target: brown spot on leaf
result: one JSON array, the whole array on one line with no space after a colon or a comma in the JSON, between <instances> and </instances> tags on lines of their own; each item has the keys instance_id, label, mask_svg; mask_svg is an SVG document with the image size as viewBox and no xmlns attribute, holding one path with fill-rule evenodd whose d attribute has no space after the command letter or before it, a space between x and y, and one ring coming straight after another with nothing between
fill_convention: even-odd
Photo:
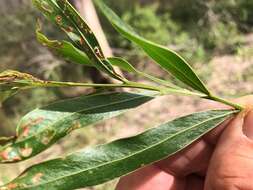
<instances>
[{"instance_id":1,"label":"brown spot on leaf","mask_svg":"<svg viewBox=\"0 0 253 190\"><path fill-rule=\"evenodd\" d=\"M104 58L104 57L99 47L95 47L94 50L95 54L100 58Z\"/></svg>"},{"instance_id":2,"label":"brown spot on leaf","mask_svg":"<svg viewBox=\"0 0 253 190\"><path fill-rule=\"evenodd\" d=\"M73 32L73 28L69 26L66 28L67 33L68 32Z\"/></svg>"},{"instance_id":3,"label":"brown spot on leaf","mask_svg":"<svg viewBox=\"0 0 253 190\"><path fill-rule=\"evenodd\" d=\"M8 160L9 158L9 154L12 150L11 146L10 148L9 146L8 148L4 150L1 152L0 151L0 156L2 160Z\"/></svg>"},{"instance_id":4,"label":"brown spot on leaf","mask_svg":"<svg viewBox=\"0 0 253 190\"><path fill-rule=\"evenodd\" d=\"M0 152L0 156L1 160L8 160L8 154L4 151L2 152Z\"/></svg>"},{"instance_id":5,"label":"brown spot on leaf","mask_svg":"<svg viewBox=\"0 0 253 190\"><path fill-rule=\"evenodd\" d=\"M69 26L67 27L63 28L65 27L61 27L62 30L67 33L73 32L73 28Z\"/></svg>"},{"instance_id":6,"label":"brown spot on leaf","mask_svg":"<svg viewBox=\"0 0 253 190\"><path fill-rule=\"evenodd\" d=\"M32 179L33 184L34 183L38 183L41 179L41 178L43 175L43 173L39 173L35 174L35 175Z\"/></svg>"},{"instance_id":7,"label":"brown spot on leaf","mask_svg":"<svg viewBox=\"0 0 253 190\"><path fill-rule=\"evenodd\" d=\"M21 81L24 80L31 81L29 82L43 83L43 81L37 78L36 78L29 74L11 70L6 70L8 71L5 71L1 73L0 74L0 82L5 82L5 80L11 80L6 82L12 82L14 81L18 83L21 79Z\"/></svg>"},{"instance_id":8,"label":"brown spot on leaf","mask_svg":"<svg viewBox=\"0 0 253 190\"><path fill-rule=\"evenodd\" d=\"M80 40L80 44L83 45L84 44L84 40L81 36Z\"/></svg>"},{"instance_id":9,"label":"brown spot on leaf","mask_svg":"<svg viewBox=\"0 0 253 190\"><path fill-rule=\"evenodd\" d=\"M45 119L42 117L40 117L32 121L32 124L35 125L39 124Z\"/></svg>"},{"instance_id":10,"label":"brown spot on leaf","mask_svg":"<svg viewBox=\"0 0 253 190\"><path fill-rule=\"evenodd\" d=\"M88 28L86 28L84 29L87 34L92 34L92 31Z\"/></svg>"},{"instance_id":11,"label":"brown spot on leaf","mask_svg":"<svg viewBox=\"0 0 253 190\"><path fill-rule=\"evenodd\" d=\"M29 134L30 130L30 126L28 126L24 128L22 134L18 136L21 137L27 137Z\"/></svg>"},{"instance_id":12,"label":"brown spot on leaf","mask_svg":"<svg viewBox=\"0 0 253 190\"><path fill-rule=\"evenodd\" d=\"M38 117L38 118L30 120L29 122L28 120L28 123L21 125L20 128L22 128L31 127L31 126L40 124L44 119L43 117Z\"/></svg>"},{"instance_id":13,"label":"brown spot on leaf","mask_svg":"<svg viewBox=\"0 0 253 190\"><path fill-rule=\"evenodd\" d=\"M34 119L25 124L24 124L19 127L23 130L21 130L21 134L17 136L19 136L19 138L22 137L27 137L29 134L31 127L32 127L41 123L44 119L43 117L39 117L39 118Z\"/></svg>"},{"instance_id":14,"label":"brown spot on leaf","mask_svg":"<svg viewBox=\"0 0 253 190\"><path fill-rule=\"evenodd\" d=\"M11 82L15 80L16 76L11 76L7 77L0 77L0 82Z\"/></svg>"},{"instance_id":15,"label":"brown spot on leaf","mask_svg":"<svg viewBox=\"0 0 253 190\"><path fill-rule=\"evenodd\" d=\"M20 151L21 156L24 157L29 157L32 153L33 149L31 148L21 148Z\"/></svg>"},{"instance_id":16,"label":"brown spot on leaf","mask_svg":"<svg viewBox=\"0 0 253 190\"><path fill-rule=\"evenodd\" d=\"M38 141L45 145L47 145L51 142L55 135L55 131L53 129L49 129L44 131L40 134L39 133L38 140Z\"/></svg>"},{"instance_id":17,"label":"brown spot on leaf","mask_svg":"<svg viewBox=\"0 0 253 190\"><path fill-rule=\"evenodd\" d=\"M17 155L13 157L12 156L11 160L8 161L15 161L13 162L18 161L22 160L20 156Z\"/></svg>"},{"instance_id":18,"label":"brown spot on leaf","mask_svg":"<svg viewBox=\"0 0 253 190\"><path fill-rule=\"evenodd\" d=\"M72 131L77 129L81 128L81 125L79 121L74 121L74 122L71 127L67 130L67 134L71 133Z\"/></svg>"},{"instance_id":19,"label":"brown spot on leaf","mask_svg":"<svg viewBox=\"0 0 253 190\"><path fill-rule=\"evenodd\" d=\"M20 161L21 159L21 158L17 153L12 147L9 147L7 148L1 152L0 153L0 158L1 158L0 160L5 161L11 162L14 161Z\"/></svg>"},{"instance_id":20,"label":"brown spot on leaf","mask_svg":"<svg viewBox=\"0 0 253 190\"><path fill-rule=\"evenodd\" d=\"M55 17L57 24L61 25L62 23L62 17L59 15L58 15Z\"/></svg>"},{"instance_id":21,"label":"brown spot on leaf","mask_svg":"<svg viewBox=\"0 0 253 190\"><path fill-rule=\"evenodd\" d=\"M49 6L51 5L47 5L49 4L43 1L41 4L41 8L45 11L49 13L52 13L53 11L53 9Z\"/></svg>"},{"instance_id":22,"label":"brown spot on leaf","mask_svg":"<svg viewBox=\"0 0 253 190\"><path fill-rule=\"evenodd\" d=\"M17 188L19 186L15 183L11 183L7 185L7 189L10 190Z\"/></svg>"}]
</instances>

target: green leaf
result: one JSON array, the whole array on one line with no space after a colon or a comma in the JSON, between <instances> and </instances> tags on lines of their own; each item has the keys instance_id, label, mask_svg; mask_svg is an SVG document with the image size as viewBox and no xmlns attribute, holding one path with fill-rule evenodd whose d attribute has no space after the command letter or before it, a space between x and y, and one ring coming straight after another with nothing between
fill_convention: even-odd
<instances>
[{"instance_id":1,"label":"green leaf","mask_svg":"<svg viewBox=\"0 0 253 190\"><path fill-rule=\"evenodd\" d=\"M58 55L61 56L66 59L75 63L81 64L94 67L94 66L91 62L88 57L85 53L74 46L69 42L67 41L50 40L42 33L40 28L38 27L36 31L37 40L42 44L42 45L47 47Z\"/></svg>"},{"instance_id":2,"label":"green leaf","mask_svg":"<svg viewBox=\"0 0 253 190\"><path fill-rule=\"evenodd\" d=\"M44 34L42 34L40 27L37 27L36 33L38 41L43 45L47 47L55 52L60 56L61 56L66 59L75 63L93 67L94 66L89 59L85 53L76 48L70 43L66 41L49 40ZM165 86L178 89L178 87L166 81L150 75L146 73L140 71L136 69L126 60L122 58L118 57L110 57L106 59L110 64L114 66L119 68L124 71L140 75L141 76L149 79L159 84L165 85Z\"/></svg>"},{"instance_id":3,"label":"green leaf","mask_svg":"<svg viewBox=\"0 0 253 190\"><path fill-rule=\"evenodd\" d=\"M164 124L156 128L151 129L137 136L115 141L111 143L97 146L93 148L88 148L65 157L45 162L31 167L6 186L14 186L13 190L43 190L47 189L54 190L68 190L97 185L129 173L146 165L162 159L179 151L187 146L215 127L237 111L213 110L215 111L209 111L197 113L182 117Z\"/></svg>"},{"instance_id":4,"label":"green leaf","mask_svg":"<svg viewBox=\"0 0 253 190\"><path fill-rule=\"evenodd\" d=\"M127 111L143 104L153 99L153 95L127 93L109 92L107 93L94 94L58 102L48 106L32 111L22 118L18 125L17 129L16 140L12 143L8 144L0 149L0 163L16 162L27 159L38 154L48 148L56 142L74 130L107 119L114 117Z\"/></svg>"},{"instance_id":5,"label":"green leaf","mask_svg":"<svg viewBox=\"0 0 253 190\"><path fill-rule=\"evenodd\" d=\"M107 62L105 58L101 48L94 34L88 25L71 5L67 0L33 0L34 5L52 22L54 23L61 29L66 33L71 40L74 46L84 52L85 52L96 68L108 74L112 77L121 81L124 81L124 79L114 71L113 67Z\"/></svg>"},{"instance_id":6,"label":"green leaf","mask_svg":"<svg viewBox=\"0 0 253 190\"><path fill-rule=\"evenodd\" d=\"M175 52L167 48L160 45L156 44L141 37L137 34L112 11L109 7L104 4L102 0L94 0L95 3L100 10L107 18L112 24L118 32L128 39L135 43L139 46L154 60L163 68L170 73L175 77L181 81L194 89L206 94L210 94L208 90L203 83L194 72L190 65L180 56Z\"/></svg>"},{"instance_id":7,"label":"green leaf","mask_svg":"<svg viewBox=\"0 0 253 190\"><path fill-rule=\"evenodd\" d=\"M89 59L85 53L76 48L70 43L66 41L49 40L45 35L41 33L40 27L37 27L36 33L38 41L43 45L54 51L59 55L66 59L75 63L84 65L94 67L94 66ZM135 69L128 61L122 58L118 57L110 57L106 59L110 64L121 69L121 70L132 73L137 74L140 76L147 78L159 84L172 88L178 89L180 88L172 84L167 81L161 79Z\"/></svg>"},{"instance_id":8,"label":"green leaf","mask_svg":"<svg viewBox=\"0 0 253 190\"><path fill-rule=\"evenodd\" d=\"M18 91L17 89L13 89L10 87L4 87L0 86L0 106L1 108L1 103L2 103L9 98L17 93Z\"/></svg>"},{"instance_id":9,"label":"green leaf","mask_svg":"<svg viewBox=\"0 0 253 190\"><path fill-rule=\"evenodd\" d=\"M146 78L159 84L166 86L170 88L178 89L182 89L178 87L169 82L159 78L155 77L144 72L142 72L133 67L128 61L122 58L118 57L109 57L111 58L107 58L110 63L114 66L116 66L120 68L121 70L126 71L132 73L138 74L138 75Z\"/></svg>"},{"instance_id":10,"label":"green leaf","mask_svg":"<svg viewBox=\"0 0 253 190\"><path fill-rule=\"evenodd\" d=\"M45 35L41 33L40 28L39 26L36 31L38 41L45 46L54 51L59 55L65 58L70 61L72 61L75 63L93 67L94 66L89 59L85 53L76 48L70 43L65 41L49 40ZM124 71L140 75L141 76L149 79L159 84L172 88L177 88L178 90L178 87L172 84L167 81L163 80L148 74L140 71L136 69L126 60L122 58L118 57L110 57L106 59L110 64L119 68Z\"/></svg>"},{"instance_id":11,"label":"green leaf","mask_svg":"<svg viewBox=\"0 0 253 190\"><path fill-rule=\"evenodd\" d=\"M134 73L138 74L138 70L134 68L131 64L124 59L119 57L111 57L107 58L109 62L113 65L118 67L124 71L132 73Z\"/></svg>"}]
</instances>

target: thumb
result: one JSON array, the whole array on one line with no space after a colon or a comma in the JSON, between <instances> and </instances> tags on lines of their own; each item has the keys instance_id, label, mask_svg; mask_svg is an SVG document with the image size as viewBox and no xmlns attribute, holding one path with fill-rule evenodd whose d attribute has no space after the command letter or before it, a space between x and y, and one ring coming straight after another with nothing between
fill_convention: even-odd
<instances>
[{"instance_id":1,"label":"thumb","mask_svg":"<svg viewBox=\"0 0 253 190\"><path fill-rule=\"evenodd\" d=\"M221 190L219 189L228 190L244 189L246 190L253 189L253 184L252 180L253 176L253 111L250 111L245 117L245 113L241 113L234 119L229 123L226 129L225 129L218 142L210 162L206 178L205 186L205 190Z\"/></svg>"}]
</instances>

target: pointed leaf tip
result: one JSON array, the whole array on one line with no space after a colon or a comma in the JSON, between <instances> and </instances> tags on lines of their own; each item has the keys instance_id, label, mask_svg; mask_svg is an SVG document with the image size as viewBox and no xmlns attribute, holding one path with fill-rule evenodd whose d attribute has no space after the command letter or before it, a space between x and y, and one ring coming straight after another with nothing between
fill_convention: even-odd
<instances>
[{"instance_id":1,"label":"pointed leaf tip","mask_svg":"<svg viewBox=\"0 0 253 190\"><path fill-rule=\"evenodd\" d=\"M110 143L82 150L66 157L52 160L33 166L28 169L19 177L14 180L9 184L16 184L16 187L12 190L37 190L52 189L71 190L100 184L129 173L137 169L172 155L186 147L229 117L237 111L221 110L214 110L205 112L191 114L166 123L161 125L156 128L151 129L139 135L132 137L115 141ZM26 187L22 187L25 183Z\"/></svg>"},{"instance_id":2,"label":"pointed leaf tip","mask_svg":"<svg viewBox=\"0 0 253 190\"><path fill-rule=\"evenodd\" d=\"M147 54L149 56L164 69L170 73L175 77L187 85L196 90L209 95L210 93L207 88L195 73L191 67L183 58L173 51L167 48L145 39L134 32L132 28L122 21L102 0L93 0L96 5L99 9L111 23L118 32L122 35L129 40L133 42L143 49Z\"/></svg>"}]
</instances>

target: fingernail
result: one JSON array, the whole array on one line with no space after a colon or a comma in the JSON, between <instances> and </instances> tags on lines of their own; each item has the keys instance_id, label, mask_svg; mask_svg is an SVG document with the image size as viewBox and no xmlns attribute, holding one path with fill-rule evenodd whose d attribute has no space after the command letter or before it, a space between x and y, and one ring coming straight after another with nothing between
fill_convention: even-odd
<instances>
[{"instance_id":1,"label":"fingernail","mask_svg":"<svg viewBox=\"0 0 253 190\"><path fill-rule=\"evenodd\" d=\"M249 111L246 116L244 122L243 131L246 136L250 139L253 140L253 111Z\"/></svg>"}]
</instances>

